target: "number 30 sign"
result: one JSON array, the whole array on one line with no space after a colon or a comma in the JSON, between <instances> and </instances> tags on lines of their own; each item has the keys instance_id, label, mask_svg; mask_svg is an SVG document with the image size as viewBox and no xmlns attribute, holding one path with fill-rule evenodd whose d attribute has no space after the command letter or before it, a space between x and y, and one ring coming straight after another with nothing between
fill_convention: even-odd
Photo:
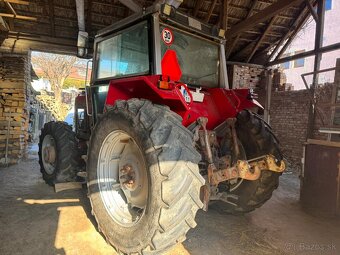
<instances>
[{"instance_id":1,"label":"number 30 sign","mask_svg":"<svg viewBox=\"0 0 340 255\"><path fill-rule=\"evenodd\" d=\"M167 28L164 28L162 32L162 38L165 44L169 46L173 43L173 34L171 30Z\"/></svg>"}]
</instances>

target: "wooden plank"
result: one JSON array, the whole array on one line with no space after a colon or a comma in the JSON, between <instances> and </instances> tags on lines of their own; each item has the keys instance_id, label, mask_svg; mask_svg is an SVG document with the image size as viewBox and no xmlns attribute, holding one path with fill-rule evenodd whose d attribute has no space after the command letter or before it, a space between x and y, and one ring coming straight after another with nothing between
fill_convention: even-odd
<instances>
[{"instance_id":1,"label":"wooden plank","mask_svg":"<svg viewBox=\"0 0 340 255\"><path fill-rule=\"evenodd\" d=\"M11 127L21 127L22 123L19 121L11 121L10 124ZM8 123L8 121L0 121L0 127L7 127Z\"/></svg>"},{"instance_id":2,"label":"wooden plank","mask_svg":"<svg viewBox=\"0 0 340 255\"><path fill-rule=\"evenodd\" d=\"M276 16L272 18L264 31L260 37L257 41L253 49L247 59L246 62L249 63L256 52L258 48L261 44L263 40L270 30L276 19Z\"/></svg>"},{"instance_id":3,"label":"wooden plank","mask_svg":"<svg viewBox=\"0 0 340 255\"><path fill-rule=\"evenodd\" d=\"M305 58L314 55L318 52L321 53L325 53L336 50L340 49L340 43L337 43L329 45L323 47L318 50L312 50L308 51L298 54L291 56L290 56L269 62L266 66L270 66L275 65L289 61L291 61L296 59Z\"/></svg>"},{"instance_id":4,"label":"wooden plank","mask_svg":"<svg viewBox=\"0 0 340 255\"><path fill-rule=\"evenodd\" d=\"M213 12L217 2L217 0L214 0L211 5L209 9L208 13L205 19L205 23L206 22L208 23Z\"/></svg>"},{"instance_id":5,"label":"wooden plank","mask_svg":"<svg viewBox=\"0 0 340 255\"><path fill-rule=\"evenodd\" d=\"M193 16L196 17L198 13L198 12L202 6L203 2L203 0L197 0L195 6L193 13Z\"/></svg>"},{"instance_id":6,"label":"wooden plank","mask_svg":"<svg viewBox=\"0 0 340 255\"><path fill-rule=\"evenodd\" d=\"M228 48L227 46L226 54L226 58L228 59L232 51L240 37L240 35L237 35L237 36L232 42ZM259 0L254 0L252 3L252 4L247 14L246 19L247 19L251 16L258 1Z\"/></svg>"},{"instance_id":7,"label":"wooden plank","mask_svg":"<svg viewBox=\"0 0 340 255\"><path fill-rule=\"evenodd\" d=\"M141 12L142 11L142 7L136 2L133 0L119 0L120 4L121 3L133 11L137 13L137 12Z\"/></svg>"},{"instance_id":8,"label":"wooden plank","mask_svg":"<svg viewBox=\"0 0 340 255\"><path fill-rule=\"evenodd\" d=\"M62 191L67 190L82 189L82 183L78 182L68 182L64 183L56 183L55 186L55 192L57 193Z\"/></svg>"},{"instance_id":9,"label":"wooden plank","mask_svg":"<svg viewBox=\"0 0 340 255\"><path fill-rule=\"evenodd\" d=\"M29 5L29 2L28 1L16 0L2 0L0 1L16 4L25 5Z\"/></svg>"},{"instance_id":10,"label":"wooden plank","mask_svg":"<svg viewBox=\"0 0 340 255\"><path fill-rule=\"evenodd\" d=\"M3 17L12 18L26 20L33 21L37 21L37 18L28 16L18 15L11 14L5 13L0 13L0 16Z\"/></svg>"},{"instance_id":11,"label":"wooden plank","mask_svg":"<svg viewBox=\"0 0 340 255\"><path fill-rule=\"evenodd\" d=\"M281 0L279 1L274 3L269 6L256 14L253 15L247 19L239 23L232 27L226 37L226 39L230 39L243 32L255 26L259 23L269 19L275 16L284 10L292 6L300 4L300 3L305 0Z\"/></svg>"},{"instance_id":12,"label":"wooden plank","mask_svg":"<svg viewBox=\"0 0 340 255\"><path fill-rule=\"evenodd\" d=\"M314 8L311 3L310 0L305 0L306 3L309 10L309 11L313 17L316 22L318 22L319 19L318 18L317 14L314 9Z\"/></svg>"},{"instance_id":13,"label":"wooden plank","mask_svg":"<svg viewBox=\"0 0 340 255\"><path fill-rule=\"evenodd\" d=\"M310 16L311 15L307 12L304 17L304 18L301 19L297 25L297 26L294 31L287 31L289 32L287 37L285 40L288 38L284 45L279 52L275 59L276 60L280 58L286 50L287 48L290 44L295 38L298 33L305 24ZM274 57L275 50L279 50L277 49L276 48L272 54L271 53L270 60L273 55Z\"/></svg>"},{"instance_id":14,"label":"wooden plank","mask_svg":"<svg viewBox=\"0 0 340 255\"><path fill-rule=\"evenodd\" d=\"M306 144L310 144L321 145L325 146L336 147L340 148L340 144L339 142L327 141L323 140L311 139L307 139L307 140Z\"/></svg>"},{"instance_id":15,"label":"wooden plank","mask_svg":"<svg viewBox=\"0 0 340 255\"><path fill-rule=\"evenodd\" d=\"M23 82L16 82L4 81L0 81L0 89L21 89L25 88L25 83Z\"/></svg>"},{"instance_id":16,"label":"wooden plank","mask_svg":"<svg viewBox=\"0 0 340 255\"><path fill-rule=\"evenodd\" d=\"M54 0L49 0L48 3L49 12L50 22L50 26L51 34L54 38L55 36L55 30L54 13Z\"/></svg>"}]
</instances>

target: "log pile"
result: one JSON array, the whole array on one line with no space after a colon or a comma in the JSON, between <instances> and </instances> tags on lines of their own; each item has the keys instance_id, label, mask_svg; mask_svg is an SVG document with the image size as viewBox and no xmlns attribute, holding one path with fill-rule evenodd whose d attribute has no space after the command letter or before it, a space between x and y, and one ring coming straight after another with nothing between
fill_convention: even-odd
<instances>
[{"instance_id":1,"label":"log pile","mask_svg":"<svg viewBox=\"0 0 340 255\"><path fill-rule=\"evenodd\" d=\"M254 89L259 86L261 78L261 76L265 69L260 67L251 66L235 65L237 64L228 66L229 72L229 74L231 78L231 83L234 89L235 88L250 88Z\"/></svg>"},{"instance_id":2,"label":"log pile","mask_svg":"<svg viewBox=\"0 0 340 255\"><path fill-rule=\"evenodd\" d=\"M28 134L29 117L28 116L29 109L28 96L28 85L30 82L30 64L28 56L17 56L13 57L7 56L0 56L0 165L16 164L26 153Z\"/></svg>"}]
</instances>

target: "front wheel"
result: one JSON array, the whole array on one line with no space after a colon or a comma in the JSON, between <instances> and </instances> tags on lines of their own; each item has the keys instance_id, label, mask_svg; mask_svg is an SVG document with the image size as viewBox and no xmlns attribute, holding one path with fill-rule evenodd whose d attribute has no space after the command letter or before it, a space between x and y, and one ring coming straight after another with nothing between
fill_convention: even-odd
<instances>
[{"instance_id":1,"label":"front wheel","mask_svg":"<svg viewBox=\"0 0 340 255\"><path fill-rule=\"evenodd\" d=\"M98 223L98 228L110 243L120 251L127 254L159 254L170 248L177 243L184 241L188 230L196 226L195 214L203 205L199 197L201 187L204 183L204 178L199 174L198 163L201 157L194 148L192 135L186 128L182 126L180 117L164 106L154 105L150 101L132 99L127 101L117 101L115 107L106 113L97 124L92 134L89 148L88 161L88 188L93 213Z\"/></svg>"}]
</instances>

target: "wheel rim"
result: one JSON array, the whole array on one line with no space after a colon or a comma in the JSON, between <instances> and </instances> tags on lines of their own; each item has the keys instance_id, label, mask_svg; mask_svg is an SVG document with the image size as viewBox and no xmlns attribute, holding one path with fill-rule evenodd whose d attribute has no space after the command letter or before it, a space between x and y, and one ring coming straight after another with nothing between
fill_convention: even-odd
<instances>
[{"instance_id":1,"label":"wheel rim","mask_svg":"<svg viewBox=\"0 0 340 255\"><path fill-rule=\"evenodd\" d=\"M126 227L134 225L141 219L144 214L147 202L148 194L148 181L145 161L141 150L134 139L128 134L120 130L117 130L110 133L105 139L101 146L98 159L97 172L100 195L107 212L114 221Z\"/></svg>"},{"instance_id":2,"label":"wheel rim","mask_svg":"<svg viewBox=\"0 0 340 255\"><path fill-rule=\"evenodd\" d=\"M56 164L57 153L56 152L56 144L54 139L51 135L47 134L44 138L43 140L42 147L42 160L44 168L47 174L51 175L52 174L55 172Z\"/></svg>"}]
</instances>

